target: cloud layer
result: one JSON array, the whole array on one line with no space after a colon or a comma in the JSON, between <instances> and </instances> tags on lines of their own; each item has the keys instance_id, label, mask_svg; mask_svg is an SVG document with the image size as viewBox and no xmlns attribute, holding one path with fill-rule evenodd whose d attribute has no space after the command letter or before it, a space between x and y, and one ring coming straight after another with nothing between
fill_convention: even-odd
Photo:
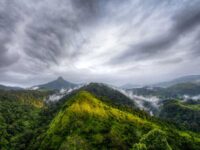
<instances>
[{"instance_id":1,"label":"cloud layer","mask_svg":"<svg viewBox=\"0 0 200 150\"><path fill-rule=\"evenodd\" d=\"M189 1L185 0L169 0L165 1L155 0L129 0L125 1L117 0L21 0L0 0L0 83L27 86L51 80L59 76L74 82L87 82L94 81L115 84L131 83L138 84L146 84L174 78L178 76L189 74L199 74L200 58L200 46L199 42L200 38L200 0Z\"/></svg>"}]
</instances>

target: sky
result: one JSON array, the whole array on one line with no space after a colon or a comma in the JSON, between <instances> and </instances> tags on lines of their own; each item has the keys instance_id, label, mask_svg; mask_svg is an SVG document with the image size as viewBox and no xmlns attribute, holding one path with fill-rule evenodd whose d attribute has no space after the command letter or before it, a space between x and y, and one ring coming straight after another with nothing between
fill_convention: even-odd
<instances>
[{"instance_id":1,"label":"sky","mask_svg":"<svg viewBox=\"0 0 200 150\"><path fill-rule=\"evenodd\" d=\"M157 82L173 79L177 77L194 74L200 74L200 0L95 0L0 0L0 84L13 85L26 87L47 82L61 76L67 80L75 83L96 82L102 82L115 85L130 84L151 84Z\"/></svg>"}]
</instances>

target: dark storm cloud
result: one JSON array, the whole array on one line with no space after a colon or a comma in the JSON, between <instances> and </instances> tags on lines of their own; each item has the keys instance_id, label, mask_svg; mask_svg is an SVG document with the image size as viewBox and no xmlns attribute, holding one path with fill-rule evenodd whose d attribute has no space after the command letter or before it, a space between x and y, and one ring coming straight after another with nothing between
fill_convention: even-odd
<instances>
[{"instance_id":1,"label":"dark storm cloud","mask_svg":"<svg viewBox=\"0 0 200 150\"><path fill-rule=\"evenodd\" d=\"M200 22L200 3L199 1L195 1L190 7L186 6L176 12L170 17L172 21L172 25L171 29L167 32L163 32L162 35L154 38L149 41L144 41L140 43L136 44L130 45L128 49L127 49L121 54L110 62L114 64L119 62L135 60L142 59L150 59L153 57L157 57L161 56L170 50L170 47L174 46L183 36L187 36L188 33L193 32L195 28L199 28ZM198 41L199 41L199 39L195 39L193 44ZM199 52L200 50L199 49L194 52Z\"/></svg>"},{"instance_id":2,"label":"dark storm cloud","mask_svg":"<svg viewBox=\"0 0 200 150\"><path fill-rule=\"evenodd\" d=\"M165 65L176 64L180 63L184 61L182 58L179 57L177 58L170 59L158 61L157 63L162 64L160 65Z\"/></svg>"},{"instance_id":3,"label":"dark storm cloud","mask_svg":"<svg viewBox=\"0 0 200 150\"><path fill-rule=\"evenodd\" d=\"M31 57L37 58L38 59L42 61L52 61L56 63L57 61L57 57L61 55L66 41L65 40L66 36L65 29L72 30L71 32L75 32L76 31L75 26L76 25L65 20L62 20L62 18L51 18L46 21L46 23L42 22L43 23L36 26L32 24L29 25L26 30L26 34L28 39L26 40L27 42L24 48L26 53ZM69 36L72 36L73 33L68 32ZM71 38L69 37L68 38L68 42L70 42L69 39Z\"/></svg>"},{"instance_id":4,"label":"dark storm cloud","mask_svg":"<svg viewBox=\"0 0 200 150\"><path fill-rule=\"evenodd\" d=\"M187 7L187 6L182 10L173 16L172 18L174 22L174 29L171 31L175 31L173 32L180 34L184 33L188 31L188 32L192 29L200 24L200 2L197 2L192 5L193 6Z\"/></svg>"},{"instance_id":5,"label":"dark storm cloud","mask_svg":"<svg viewBox=\"0 0 200 150\"><path fill-rule=\"evenodd\" d=\"M17 61L17 56L11 53L15 52L8 53L8 49L6 45L12 44L12 34L15 34L16 26L18 22L20 24L17 26L23 26L23 23L27 21L27 22L24 28L25 33L23 39L24 43L21 48L28 56L43 62L50 63L54 63L58 64L59 59L66 53L65 59L70 59L80 54L81 49L80 47L86 39L84 39L84 35L82 35L80 27L87 25L91 26L96 23L101 16L103 9L105 1L91 0L68 0L66 1L62 0L58 3L55 1L50 2L44 0L40 2L38 1L34 2L30 1L29 2L23 1L22 2L18 1L13 2L9 0L7 1L2 1L0 17L0 26L1 36L0 40L1 45L0 66L10 65ZM71 52L68 52L71 46L75 49ZM83 37L77 41L76 36ZM49 3L51 5L46 5Z\"/></svg>"},{"instance_id":6,"label":"dark storm cloud","mask_svg":"<svg viewBox=\"0 0 200 150\"><path fill-rule=\"evenodd\" d=\"M75 57L80 54L81 49L77 49L72 52L67 52L70 47L76 47L81 40L84 41L84 36L80 41L76 41L76 36L82 37L80 27L86 24L91 26L95 21L100 13L100 1L94 0L73 0L71 1L60 1L60 5L62 9L60 12L59 7L56 9L42 9L37 12L33 12L33 17L31 21L27 26L26 31L27 38L24 47L25 53L31 57L33 57L42 61L49 62L58 63L58 61L64 52L68 54L64 59L71 59L71 57ZM71 7L72 10L67 9L67 7Z\"/></svg>"},{"instance_id":7,"label":"dark storm cloud","mask_svg":"<svg viewBox=\"0 0 200 150\"><path fill-rule=\"evenodd\" d=\"M96 0L72 0L72 4L73 4L75 10L78 12L79 22L89 22L87 23L91 22L92 19L98 19L95 17L98 17L100 15L102 7L101 9L102 4L101 6L101 4L105 2L105 0L100 0L102 1Z\"/></svg>"},{"instance_id":8,"label":"dark storm cloud","mask_svg":"<svg viewBox=\"0 0 200 150\"><path fill-rule=\"evenodd\" d=\"M13 33L15 32L15 27L18 21L19 18L20 20L20 15L19 17L15 7L12 6L9 0L7 1L2 1L0 4L1 4L0 13L0 67L5 67L10 65L17 61L19 57L15 52L9 52L8 45L10 41L11 43L12 38L11 38ZM18 20L17 18L18 16Z\"/></svg>"},{"instance_id":9,"label":"dark storm cloud","mask_svg":"<svg viewBox=\"0 0 200 150\"><path fill-rule=\"evenodd\" d=\"M190 49L190 53L189 57L190 59L194 59L194 57L198 58L200 55L200 41L199 43L200 39L200 30L196 33L198 33L197 36L194 37L194 42L191 46Z\"/></svg>"}]
</instances>

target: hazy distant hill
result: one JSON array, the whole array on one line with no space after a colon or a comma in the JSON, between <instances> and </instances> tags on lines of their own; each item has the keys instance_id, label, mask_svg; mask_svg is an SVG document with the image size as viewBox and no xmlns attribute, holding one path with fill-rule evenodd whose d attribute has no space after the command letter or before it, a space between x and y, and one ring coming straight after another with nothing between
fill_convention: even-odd
<instances>
[{"instance_id":1,"label":"hazy distant hill","mask_svg":"<svg viewBox=\"0 0 200 150\"><path fill-rule=\"evenodd\" d=\"M127 89L139 88L146 87L162 87L164 88L172 86L178 84L185 83L189 83L200 84L200 75L188 75L190 76L185 76L174 79L169 81L156 83L151 85L134 84L125 84L121 86L120 87L120 88Z\"/></svg>"},{"instance_id":2,"label":"hazy distant hill","mask_svg":"<svg viewBox=\"0 0 200 150\"><path fill-rule=\"evenodd\" d=\"M200 84L198 84L187 82L189 83L182 83L176 84L172 86L165 88L150 88L146 87L140 88L135 88L127 90L128 91L132 91L133 93L133 94L145 96L151 96L149 95L157 96L161 98L178 98L178 97L186 95L191 96L195 96L200 95Z\"/></svg>"},{"instance_id":3,"label":"hazy distant hill","mask_svg":"<svg viewBox=\"0 0 200 150\"><path fill-rule=\"evenodd\" d=\"M52 90L59 90L65 88L63 89L68 89L73 88L77 86L78 86L78 84L72 83L63 79L62 77L58 77L56 80L49 82L45 84L37 85L30 88L33 89L37 89Z\"/></svg>"},{"instance_id":4,"label":"hazy distant hill","mask_svg":"<svg viewBox=\"0 0 200 150\"><path fill-rule=\"evenodd\" d=\"M18 87L14 87L2 85L0 85L0 90L20 90L24 88Z\"/></svg>"},{"instance_id":5,"label":"hazy distant hill","mask_svg":"<svg viewBox=\"0 0 200 150\"><path fill-rule=\"evenodd\" d=\"M200 75L190 75L188 76L184 76L170 81L158 83L153 85L153 86L162 87L167 87L175 85L175 84L186 83L190 82L191 83L198 83L199 85L200 81Z\"/></svg>"},{"instance_id":6,"label":"hazy distant hill","mask_svg":"<svg viewBox=\"0 0 200 150\"><path fill-rule=\"evenodd\" d=\"M119 87L121 88L126 89L139 88L140 88L144 85L134 84L125 84L121 86Z\"/></svg>"}]
</instances>

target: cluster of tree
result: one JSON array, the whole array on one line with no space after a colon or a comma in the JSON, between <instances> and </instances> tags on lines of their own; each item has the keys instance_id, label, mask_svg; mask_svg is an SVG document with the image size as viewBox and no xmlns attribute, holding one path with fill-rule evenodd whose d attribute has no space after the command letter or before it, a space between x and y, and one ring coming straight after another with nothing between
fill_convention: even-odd
<instances>
[{"instance_id":1,"label":"cluster of tree","mask_svg":"<svg viewBox=\"0 0 200 150\"><path fill-rule=\"evenodd\" d=\"M200 105L196 102L192 102L192 105L191 102L183 102L179 100L169 100L171 101L166 101L161 108L161 110L159 114L159 117L167 120L171 122L174 122L185 128L187 128L194 131L199 132L200 132Z\"/></svg>"},{"instance_id":2,"label":"cluster of tree","mask_svg":"<svg viewBox=\"0 0 200 150\"><path fill-rule=\"evenodd\" d=\"M6 149L4 150L13 149L25 149L31 140L31 139L35 134L36 128L37 130L39 126L39 122L42 121L40 116L41 112L41 111L44 107L44 103L43 99L49 94L47 93L35 91L0 91L0 149Z\"/></svg>"}]
</instances>

